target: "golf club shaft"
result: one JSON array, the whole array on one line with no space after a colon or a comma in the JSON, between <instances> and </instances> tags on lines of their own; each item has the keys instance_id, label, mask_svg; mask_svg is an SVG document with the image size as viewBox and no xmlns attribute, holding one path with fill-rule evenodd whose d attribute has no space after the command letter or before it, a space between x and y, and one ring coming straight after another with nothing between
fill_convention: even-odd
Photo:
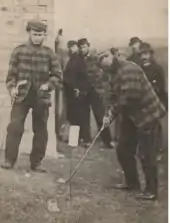
<instances>
[{"instance_id":1,"label":"golf club shaft","mask_svg":"<svg viewBox=\"0 0 170 223\"><path fill-rule=\"evenodd\" d=\"M85 154L84 154L79 162L70 176L70 178L65 182L67 183L72 180L72 179L77 172L81 164L82 164L86 157L89 151L90 151L97 139L100 135L104 128L104 126L102 126L102 127L92 142L89 148L87 149Z\"/></svg>"}]
</instances>

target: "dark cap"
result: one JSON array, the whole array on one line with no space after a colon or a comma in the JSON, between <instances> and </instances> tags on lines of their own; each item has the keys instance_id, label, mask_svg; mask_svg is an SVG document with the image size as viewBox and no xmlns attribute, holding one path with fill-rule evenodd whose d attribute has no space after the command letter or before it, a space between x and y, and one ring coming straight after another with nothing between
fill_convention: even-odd
<instances>
[{"instance_id":1,"label":"dark cap","mask_svg":"<svg viewBox=\"0 0 170 223\"><path fill-rule=\"evenodd\" d=\"M138 37L133 37L130 39L129 46L131 46L136 43L138 43L136 42L142 43L142 40Z\"/></svg>"},{"instance_id":2,"label":"dark cap","mask_svg":"<svg viewBox=\"0 0 170 223\"><path fill-rule=\"evenodd\" d=\"M33 20L32 20L28 22L26 30L28 31L33 30L38 32L42 32L42 31L46 32L47 30L47 25L43 22L41 20L35 19Z\"/></svg>"},{"instance_id":3,"label":"dark cap","mask_svg":"<svg viewBox=\"0 0 170 223\"><path fill-rule=\"evenodd\" d=\"M114 54L116 53L120 50L118 48L112 47L110 50L110 53L111 51L112 55L116 55Z\"/></svg>"},{"instance_id":4,"label":"dark cap","mask_svg":"<svg viewBox=\"0 0 170 223\"><path fill-rule=\"evenodd\" d=\"M144 42L142 43L141 44L139 48L139 52L138 53L140 54L148 52L153 53L154 52L150 44Z\"/></svg>"},{"instance_id":5,"label":"dark cap","mask_svg":"<svg viewBox=\"0 0 170 223\"><path fill-rule=\"evenodd\" d=\"M70 48L75 45L77 45L77 41L73 40L71 40L67 42L67 47Z\"/></svg>"},{"instance_id":6,"label":"dark cap","mask_svg":"<svg viewBox=\"0 0 170 223\"><path fill-rule=\"evenodd\" d=\"M90 44L87 39L88 38L82 38L78 40L78 47L82 46L80 45L85 45L86 43L89 47L90 45Z\"/></svg>"}]
</instances>

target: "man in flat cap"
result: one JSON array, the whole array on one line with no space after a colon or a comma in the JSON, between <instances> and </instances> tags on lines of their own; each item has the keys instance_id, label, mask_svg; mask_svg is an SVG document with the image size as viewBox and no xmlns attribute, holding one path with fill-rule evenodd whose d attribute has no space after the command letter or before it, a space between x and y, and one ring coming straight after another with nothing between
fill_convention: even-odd
<instances>
[{"instance_id":1,"label":"man in flat cap","mask_svg":"<svg viewBox=\"0 0 170 223\"><path fill-rule=\"evenodd\" d=\"M89 122L90 112L90 107L91 107L97 123L97 125L99 129L101 128L103 123L102 122L105 108L104 107L103 100L100 93L99 94L99 90L98 86L102 84L100 78L99 78L103 73L99 66L98 61L96 56L91 54L89 49L90 45L87 39L83 38L78 40L78 45L80 53L79 61L77 65L78 66L77 73L76 84L75 88L77 89L78 93L78 97L83 99L85 101L82 104L82 129L85 138L86 135L86 141L84 144L85 147L89 145L88 139L90 142L90 132L89 128L90 128ZM107 128L102 132L101 136L103 141L106 148L112 148L114 147L114 143L112 142L111 135L109 128Z\"/></svg>"},{"instance_id":2,"label":"man in flat cap","mask_svg":"<svg viewBox=\"0 0 170 223\"><path fill-rule=\"evenodd\" d=\"M145 73L152 86L160 100L164 105L167 110L168 108L168 98L165 85L165 77L163 69L156 61L154 57L154 52L150 44L146 43L142 43L139 48L139 52L138 52L141 63L141 66ZM159 123L159 127L158 142L157 144L160 151L162 150L162 128L161 123Z\"/></svg>"},{"instance_id":3,"label":"man in flat cap","mask_svg":"<svg viewBox=\"0 0 170 223\"><path fill-rule=\"evenodd\" d=\"M132 53L128 59L128 60L133 62L139 65L140 65L140 61L138 53L140 45L142 42L142 40L140 38L136 37L132 37L130 40L129 45L130 49L131 47Z\"/></svg>"},{"instance_id":4,"label":"man in flat cap","mask_svg":"<svg viewBox=\"0 0 170 223\"><path fill-rule=\"evenodd\" d=\"M7 132L5 152L5 161L1 168L9 169L13 168L17 159L19 147L24 130L24 126L25 120L30 109L32 109L32 122L34 137L33 135L32 150L30 156L31 169L34 171L45 171L40 164L45 155L48 137L47 126L47 122L49 114L49 107L51 104L50 93L53 89L61 84L61 69L54 53L49 47L43 46L43 44L47 31L47 26L42 21L36 20L31 20L27 26L27 30L29 38L28 42L15 48L11 56L8 73L6 80L6 84L10 94L12 102L11 119L7 128Z\"/></svg>"},{"instance_id":5,"label":"man in flat cap","mask_svg":"<svg viewBox=\"0 0 170 223\"><path fill-rule=\"evenodd\" d=\"M115 185L116 189L135 191L140 189L140 184L137 170L136 159L137 146L139 150L139 155L146 182L144 193L140 194L138 198L146 200L153 200L157 199L158 193L158 182L157 159L156 161L157 153L157 149L156 140L158 132L158 122L166 113L165 108L157 96L142 69L136 64L126 60L121 60L120 58L108 51L103 57L101 61L101 65L105 71L110 73L111 76L109 97L107 110L103 121L105 126L107 126L115 119L118 114L122 114L121 134L117 148L117 157L125 175L126 184L119 184Z\"/></svg>"}]
</instances>

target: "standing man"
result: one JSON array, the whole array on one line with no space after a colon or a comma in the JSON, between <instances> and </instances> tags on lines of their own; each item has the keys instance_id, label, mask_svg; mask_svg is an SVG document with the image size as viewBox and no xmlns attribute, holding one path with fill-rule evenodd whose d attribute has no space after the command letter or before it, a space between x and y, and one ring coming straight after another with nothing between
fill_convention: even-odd
<instances>
[{"instance_id":1,"label":"standing man","mask_svg":"<svg viewBox=\"0 0 170 223\"><path fill-rule=\"evenodd\" d=\"M79 123L76 123L77 117L78 115L76 103L76 92L74 88L75 86L75 81L76 71L75 71L77 64L78 55L79 49L78 51L77 41L73 40L71 40L67 42L69 60L65 67L63 78L64 87L64 91L66 100L66 108L67 106L66 113L66 117L70 124L72 125L76 125Z\"/></svg>"},{"instance_id":2,"label":"standing man","mask_svg":"<svg viewBox=\"0 0 170 223\"><path fill-rule=\"evenodd\" d=\"M31 20L27 26L27 30L29 37L28 42L15 48L11 57L6 83L13 102L12 106L10 123L7 128L7 132L5 154L5 162L1 167L7 169L13 168L18 156L19 147L24 130L24 126L25 120L30 109L32 109L32 122L34 137L33 135L32 150L30 157L31 169L34 171L45 171L40 165L45 155L48 137L47 126L47 122L49 114L49 106L51 105L50 96L51 91L61 84L61 70L55 55L51 49L43 45L43 42L46 36L47 26L42 21L36 20ZM25 85L21 85L22 81ZM20 85L20 89L16 87Z\"/></svg>"},{"instance_id":3,"label":"standing man","mask_svg":"<svg viewBox=\"0 0 170 223\"><path fill-rule=\"evenodd\" d=\"M97 123L99 130L102 126L103 122L103 118L105 109L102 98L100 94L97 90L98 89L98 85L101 85L100 80L98 80L98 77L101 76L101 72L102 72L98 64L98 62L95 56L90 54L90 50L89 49L90 45L87 39L83 38L78 40L78 45L80 52L80 60L78 65L77 82L77 88L81 96L81 93L87 94L86 98L89 104L88 105L88 109L84 109L84 114L82 118L84 122L84 130L88 135L89 131L89 124L88 126L89 121L84 118L84 117L88 118L90 116L86 114L90 112L89 108L91 107ZM111 135L109 128L106 128L102 133L101 137L104 143L107 148L112 148L116 145L112 142Z\"/></svg>"},{"instance_id":4,"label":"standing man","mask_svg":"<svg viewBox=\"0 0 170 223\"><path fill-rule=\"evenodd\" d=\"M140 45L139 52L139 57L141 61L141 66L144 71L154 90L158 97L165 107L167 110L168 108L168 98L167 93L165 89L165 80L163 68L158 64L157 63L154 58L154 52L149 43L143 43ZM159 152L160 151L162 151L162 126L160 122L159 123L159 132L157 142Z\"/></svg>"},{"instance_id":5,"label":"standing man","mask_svg":"<svg viewBox=\"0 0 170 223\"><path fill-rule=\"evenodd\" d=\"M79 92L77 81L77 76L78 66L80 58L79 53L79 49L77 45L77 41L73 40L69 40L67 45L68 49L69 60L65 68L64 73L63 81L64 83L64 90L66 98L67 115L67 119L71 125L79 125L80 127L80 141L82 140L87 143L90 142L90 109L88 105L87 94L86 92ZM87 126L87 130L85 133L84 128L86 131L86 125ZM83 112L84 116L81 116ZM84 117L84 120L81 118Z\"/></svg>"},{"instance_id":6,"label":"standing man","mask_svg":"<svg viewBox=\"0 0 170 223\"><path fill-rule=\"evenodd\" d=\"M129 46L131 48L132 52L131 56L128 58L128 60L133 62L139 65L140 63L139 55L138 55L140 44L141 46L142 40L140 38L136 37L133 37L130 39Z\"/></svg>"},{"instance_id":7,"label":"standing man","mask_svg":"<svg viewBox=\"0 0 170 223\"><path fill-rule=\"evenodd\" d=\"M165 78L163 69L155 60L154 56L154 52L149 43L142 43L140 46L138 54L141 62L141 66L145 73L152 86L160 100L164 105L166 109L167 107L168 109L168 102L167 93L165 89Z\"/></svg>"},{"instance_id":8,"label":"standing man","mask_svg":"<svg viewBox=\"0 0 170 223\"><path fill-rule=\"evenodd\" d=\"M158 132L158 120L164 116L166 112L164 107L157 96L144 73L142 69L137 65L128 61L121 61L120 58L108 51L101 59L101 67L112 74L110 97L108 109L104 121L105 126L108 126L115 118L118 114L122 114L122 119L121 134L117 148L117 157L125 175L126 184L120 184L116 185L116 189L137 190L141 187L140 186L136 163L136 156L137 144L138 146L140 155L140 159L145 177L146 183L145 190L139 197L140 199L151 200L157 199L158 193L158 174L156 158L157 157L156 140Z\"/></svg>"}]
</instances>

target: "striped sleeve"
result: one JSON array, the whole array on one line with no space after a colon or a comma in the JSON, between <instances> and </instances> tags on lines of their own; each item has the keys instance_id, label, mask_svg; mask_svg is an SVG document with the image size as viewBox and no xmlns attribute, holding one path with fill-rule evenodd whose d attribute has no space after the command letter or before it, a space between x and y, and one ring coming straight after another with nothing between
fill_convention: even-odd
<instances>
[{"instance_id":1,"label":"striped sleeve","mask_svg":"<svg viewBox=\"0 0 170 223\"><path fill-rule=\"evenodd\" d=\"M13 87L16 87L17 78L18 74L18 48L19 47L15 48L12 54L10 59L8 72L6 80L6 84L7 88L9 91L10 92Z\"/></svg>"}]
</instances>

